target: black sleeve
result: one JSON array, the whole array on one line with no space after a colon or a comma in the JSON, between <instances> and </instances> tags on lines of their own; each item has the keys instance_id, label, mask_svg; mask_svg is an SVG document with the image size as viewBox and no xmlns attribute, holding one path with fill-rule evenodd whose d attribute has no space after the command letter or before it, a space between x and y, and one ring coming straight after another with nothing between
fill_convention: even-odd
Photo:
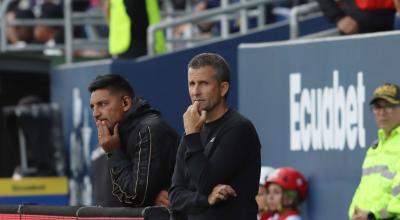
<instances>
[{"instance_id":1,"label":"black sleeve","mask_svg":"<svg viewBox=\"0 0 400 220\"><path fill-rule=\"evenodd\" d=\"M257 134L253 126L249 123L244 123L232 127L222 132L216 137L215 145L215 151L209 159L205 157L203 153L204 147L201 142L199 133L187 135L183 138L183 143L187 148L185 155L185 161L191 181L193 181L198 191L204 195L209 195L214 187L218 184L223 184L228 182L236 173L254 151L259 151L260 146Z\"/></svg>"},{"instance_id":2,"label":"black sleeve","mask_svg":"<svg viewBox=\"0 0 400 220\"><path fill-rule=\"evenodd\" d=\"M178 144L178 137L174 131L168 131L162 128L159 124L155 125L144 126L139 130L137 135L133 133L127 142L133 144L135 151L129 156L120 149L115 151L109 159L109 166L113 188L113 193L123 203L138 207L143 206L152 205L155 198L161 190L168 189L173 166L174 166L176 149Z\"/></svg>"},{"instance_id":3,"label":"black sleeve","mask_svg":"<svg viewBox=\"0 0 400 220\"><path fill-rule=\"evenodd\" d=\"M137 38L144 39L147 34L147 28L149 25L149 18L147 10L146 1L147 0L124 0L126 11L131 21L131 30L133 35L135 35L131 37L135 39Z\"/></svg>"},{"instance_id":4,"label":"black sleeve","mask_svg":"<svg viewBox=\"0 0 400 220\"><path fill-rule=\"evenodd\" d=\"M177 156L176 161L175 167L172 179L172 185L169 191L169 198L171 202L171 208L174 212L183 213L198 213L202 211L202 209L209 206L208 201L208 196L203 195L198 192L189 190L189 179L185 177L185 168L183 159L184 151L185 146L180 145Z\"/></svg>"},{"instance_id":5,"label":"black sleeve","mask_svg":"<svg viewBox=\"0 0 400 220\"><path fill-rule=\"evenodd\" d=\"M345 13L341 8L340 8L334 0L318 0L319 5L325 17L331 22L335 24L342 18L347 15Z\"/></svg>"},{"instance_id":6,"label":"black sleeve","mask_svg":"<svg viewBox=\"0 0 400 220\"><path fill-rule=\"evenodd\" d=\"M123 0L124 2L126 12L131 19L131 21L134 17L134 13L135 11L138 7L139 6L145 5L145 0ZM141 7L144 8L145 10L145 7Z\"/></svg>"}]
</instances>

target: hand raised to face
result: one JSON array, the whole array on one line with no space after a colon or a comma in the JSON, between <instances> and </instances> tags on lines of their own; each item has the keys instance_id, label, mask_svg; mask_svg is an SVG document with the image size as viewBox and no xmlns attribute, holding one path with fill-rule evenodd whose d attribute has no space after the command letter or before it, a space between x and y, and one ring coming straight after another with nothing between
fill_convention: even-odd
<instances>
[{"instance_id":1,"label":"hand raised to face","mask_svg":"<svg viewBox=\"0 0 400 220\"><path fill-rule=\"evenodd\" d=\"M103 148L105 152L110 152L120 147L120 139L118 131L118 125L117 123L114 127L113 134L111 134L105 122L100 120L96 122L96 124L98 135L99 145Z\"/></svg>"},{"instance_id":2,"label":"hand raised to face","mask_svg":"<svg viewBox=\"0 0 400 220\"><path fill-rule=\"evenodd\" d=\"M184 114L183 117L184 127L186 135L187 135L200 132L201 129L206 120L207 112L204 110L199 110L199 103L200 102L196 101L191 105L189 106L187 110Z\"/></svg>"}]
</instances>

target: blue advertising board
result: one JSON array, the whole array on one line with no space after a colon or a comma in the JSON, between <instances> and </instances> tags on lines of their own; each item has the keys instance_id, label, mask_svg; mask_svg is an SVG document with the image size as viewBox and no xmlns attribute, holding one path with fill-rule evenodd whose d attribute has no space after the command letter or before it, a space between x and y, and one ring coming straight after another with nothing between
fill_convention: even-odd
<instances>
[{"instance_id":1,"label":"blue advertising board","mask_svg":"<svg viewBox=\"0 0 400 220\"><path fill-rule=\"evenodd\" d=\"M396 32L373 34L312 40L304 40L258 44L244 44L239 47L238 70L238 110L253 121L258 131L262 144L262 164L274 167L292 166L303 172L310 182L310 195L304 207L304 218L308 220L326 219L330 220L347 219L348 208L361 176L361 166L366 150L377 137L377 130L369 105L373 91L377 86L386 82L400 83L399 73L398 48L394 46L400 44L400 34Z\"/></svg>"}]
</instances>

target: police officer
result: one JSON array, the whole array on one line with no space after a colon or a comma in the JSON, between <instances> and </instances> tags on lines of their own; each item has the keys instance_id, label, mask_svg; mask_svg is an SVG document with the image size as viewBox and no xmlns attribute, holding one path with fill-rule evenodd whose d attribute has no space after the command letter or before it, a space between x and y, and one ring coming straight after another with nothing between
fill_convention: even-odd
<instances>
[{"instance_id":1,"label":"police officer","mask_svg":"<svg viewBox=\"0 0 400 220\"><path fill-rule=\"evenodd\" d=\"M378 127L378 141L367 152L362 169L363 170L361 180L353 198L349 211L349 219L356 220L385 219L398 219L400 216L400 90L398 86L394 84L387 83L378 87L374 92L370 105Z\"/></svg>"}]
</instances>

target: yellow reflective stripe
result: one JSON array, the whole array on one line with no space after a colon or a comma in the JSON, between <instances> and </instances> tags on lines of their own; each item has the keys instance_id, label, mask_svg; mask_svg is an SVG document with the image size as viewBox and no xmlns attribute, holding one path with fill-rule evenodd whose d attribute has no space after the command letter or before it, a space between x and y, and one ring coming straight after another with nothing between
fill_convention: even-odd
<instances>
[{"instance_id":1,"label":"yellow reflective stripe","mask_svg":"<svg viewBox=\"0 0 400 220\"><path fill-rule=\"evenodd\" d=\"M380 218L385 219L390 218L391 217L387 210L388 209L381 209L383 210L379 211Z\"/></svg>"},{"instance_id":2,"label":"yellow reflective stripe","mask_svg":"<svg viewBox=\"0 0 400 220\"><path fill-rule=\"evenodd\" d=\"M363 168L363 176L366 176L374 174L381 174L381 176L386 177L388 179L394 179L396 173L392 172L390 172L387 166L383 165L378 165L380 166L376 166L365 168Z\"/></svg>"},{"instance_id":3,"label":"yellow reflective stripe","mask_svg":"<svg viewBox=\"0 0 400 220\"><path fill-rule=\"evenodd\" d=\"M113 189L112 193L122 202L128 203L129 204L133 204L133 202L136 198L138 195L139 181L141 181L139 178L140 169L140 165L142 162L142 143L143 141L142 136L142 132L141 134L140 130L138 134L140 139L139 142L138 164L136 172L136 179L133 190L133 194L129 196L129 192L125 192L121 186L113 179L115 178L111 178L113 187ZM139 204L136 205L141 206L144 204L148 189L149 181L149 177L151 161L152 151L152 142L151 131L149 126L147 126L147 129L149 133L149 155L147 167L146 182L143 199L142 200ZM117 174L111 168L111 174L113 177Z\"/></svg>"},{"instance_id":4,"label":"yellow reflective stripe","mask_svg":"<svg viewBox=\"0 0 400 220\"><path fill-rule=\"evenodd\" d=\"M398 196L400 193L400 185L398 185L392 189L392 196Z\"/></svg>"},{"instance_id":5,"label":"yellow reflective stripe","mask_svg":"<svg viewBox=\"0 0 400 220\"><path fill-rule=\"evenodd\" d=\"M159 23L161 19L160 13L159 10L158 1L156 0L146 0L146 8L148 16L149 24L149 25ZM165 39L164 32L160 30L158 31L157 32L156 30L154 47L157 54L158 54L162 53L166 51L165 43Z\"/></svg>"},{"instance_id":6,"label":"yellow reflective stripe","mask_svg":"<svg viewBox=\"0 0 400 220\"><path fill-rule=\"evenodd\" d=\"M0 196L6 197L19 196L47 195L60 195L68 193L68 181L67 177L27 177L19 180L15 180L10 178L0 178Z\"/></svg>"}]
</instances>

